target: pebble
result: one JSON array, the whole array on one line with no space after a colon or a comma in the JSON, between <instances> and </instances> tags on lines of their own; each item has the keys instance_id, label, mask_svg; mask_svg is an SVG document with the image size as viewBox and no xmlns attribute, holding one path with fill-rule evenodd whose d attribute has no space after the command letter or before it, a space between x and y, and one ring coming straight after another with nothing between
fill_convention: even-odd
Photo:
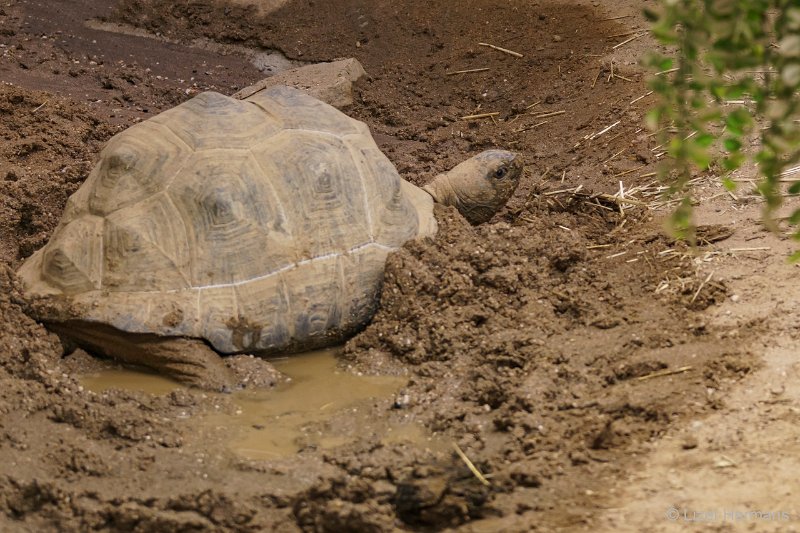
<instances>
[{"instance_id":1,"label":"pebble","mask_svg":"<svg viewBox=\"0 0 800 533\"><path fill-rule=\"evenodd\" d=\"M395 399L393 407L397 409L408 407L410 400L410 395L406 393L398 395Z\"/></svg>"},{"instance_id":2,"label":"pebble","mask_svg":"<svg viewBox=\"0 0 800 533\"><path fill-rule=\"evenodd\" d=\"M698 445L698 441L696 437L692 436L686 436L681 444L682 449L686 450L695 449Z\"/></svg>"}]
</instances>

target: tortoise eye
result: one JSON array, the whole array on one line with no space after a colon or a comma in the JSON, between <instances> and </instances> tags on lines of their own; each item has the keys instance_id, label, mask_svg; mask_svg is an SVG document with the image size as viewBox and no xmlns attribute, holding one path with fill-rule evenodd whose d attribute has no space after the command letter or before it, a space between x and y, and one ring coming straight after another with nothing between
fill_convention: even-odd
<instances>
[{"instance_id":1,"label":"tortoise eye","mask_svg":"<svg viewBox=\"0 0 800 533\"><path fill-rule=\"evenodd\" d=\"M497 179L501 179L506 175L507 171L506 167L501 167L495 171L493 176Z\"/></svg>"}]
</instances>

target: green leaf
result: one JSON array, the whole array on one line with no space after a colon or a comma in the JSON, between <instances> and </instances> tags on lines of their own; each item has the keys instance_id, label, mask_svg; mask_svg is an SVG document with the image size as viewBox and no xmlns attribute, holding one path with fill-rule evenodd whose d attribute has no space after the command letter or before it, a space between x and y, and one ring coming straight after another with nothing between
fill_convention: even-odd
<instances>
[{"instance_id":1,"label":"green leaf","mask_svg":"<svg viewBox=\"0 0 800 533\"><path fill-rule=\"evenodd\" d=\"M695 137L694 143L700 147L706 148L712 145L716 137L708 133L704 133Z\"/></svg>"},{"instance_id":2,"label":"green leaf","mask_svg":"<svg viewBox=\"0 0 800 533\"><path fill-rule=\"evenodd\" d=\"M733 85L729 86L726 95L728 99L737 99L743 96L745 91L743 86L738 85Z\"/></svg>"},{"instance_id":3,"label":"green leaf","mask_svg":"<svg viewBox=\"0 0 800 533\"><path fill-rule=\"evenodd\" d=\"M723 145L726 150L730 152L738 152L741 148L742 144L740 140L734 137L729 137L723 140Z\"/></svg>"},{"instance_id":4,"label":"green leaf","mask_svg":"<svg viewBox=\"0 0 800 533\"><path fill-rule=\"evenodd\" d=\"M742 108L738 108L729 113L726 119L726 125L729 131L735 135L740 136L744 134L745 130L751 123L752 119L748 111Z\"/></svg>"},{"instance_id":5,"label":"green leaf","mask_svg":"<svg viewBox=\"0 0 800 533\"><path fill-rule=\"evenodd\" d=\"M722 161L723 168L727 171L732 171L740 168L745 158L743 154L737 152L732 154L728 157L723 158Z\"/></svg>"},{"instance_id":6,"label":"green leaf","mask_svg":"<svg viewBox=\"0 0 800 533\"><path fill-rule=\"evenodd\" d=\"M717 109L712 109L704 113L699 114L698 118L701 122L706 123L715 122L721 120L723 114Z\"/></svg>"},{"instance_id":7,"label":"green leaf","mask_svg":"<svg viewBox=\"0 0 800 533\"><path fill-rule=\"evenodd\" d=\"M728 177L726 177L722 179L722 181L723 187L728 191L733 192L736 190L737 186L736 182L735 182Z\"/></svg>"},{"instance_id":8,"label":"green leaf","mask_svg":"<svg viewBox=\"0 0 800 533\"><path fill-rule=\"evenodd\" d=\"M800 221L800 209L793 211L788 220L789 224L793 225L797 225Z\"/></svg>"},{"instance_id":9,"label":"green leaf","mask_svg":"<svg viewBox=\"0 0 800 533\"><path fill-rule=\"evenodd\" d=\"M702 109L706 108L706 102L705 98L700 96L695 96L697 97L692 98L690 103L695 113ZM695 89L699 92L703 89Z\"/></svg>"},{"instance_id":10,"label":"green leaf","mask_svg":"<svg viewBox=\"0 0 800 533\"><path fill-rule=\"evenodd\" d=\"M691 218L692 212L691 199L688 197L684 197L679 205L672 214L668 221L668 228L675 238L680 239L688 240L692 241L694 237L694 226Z\"/></svg>"},{"instance_id":11,"label":"green leaf","mask_svg":"<svg viewBox=\"0 0 800 533\"><path fill-rule=\"evenodd\" d=\"M788 192L791 194L796 194L800 193L800 181L796 181L788 188ZM800 216L800 213L797 211L795 211L792 216L796 215Z\"/></svg>"},{"instance_id":12,"label":"green leaf","mask_svg":"<svg viewBox=\"0 0 800 533\"><path fill-rule=\"evenodd\" d=\"M671 27L664 24L660 24L652 27L652 33L654 37L664 44L672 44L677 42L677 37Z\"/></svg>"},{"instance_id":13,"label":"green leaf","mask_svg":"<svg viewBox=\"0 0 800 533\"><path fill-rule=\"evenodd\" d=\"M712 162L712 158L709 153L708 150L694 142L688 145L688 156L692 162L700 168L704 170L708 168Z\"/></svg>"},{"instance_id":14,"label":"green leaf","mask_svg":"<svg viewBox=\"0 0 800 533\"><path fill-rule=\"evenodd\" d=\"M708 88L714 97L718 100L725 100L728 94L729 88L723 84L714 83Z\"/></svg>"}]
</instances>

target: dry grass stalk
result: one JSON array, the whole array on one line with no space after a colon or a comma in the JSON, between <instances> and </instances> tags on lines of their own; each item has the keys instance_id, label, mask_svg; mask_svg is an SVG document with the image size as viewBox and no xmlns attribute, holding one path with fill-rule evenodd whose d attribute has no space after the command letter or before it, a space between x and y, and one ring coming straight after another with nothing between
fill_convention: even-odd
<instances>
[{"instance_id":1,"label":"dry grass stalk","mask_svg":"<svg viewBox=\"0 0 800 533\"><path fill-rule=\"evenodd\" d=\"M648 380L654 378L668 376L683 373L688 371L693 368L690 364L676 369L667 370L656 372L635 378L640 381Z\"/></svg>"},{"instance_id":2,"label":"dry grass stalk","mask_svg":"<svg viewBox=\"0 0 800 533\"><path fill-rule=\"evenodd\" d=\"M593 90L599 77L603 70L603 68L601 68L598 72L594 79L592 83L591 87Z\"/></svg>"},{"instance_id":3,"label":"dry grass stalk","mask_svg":"<svg viewBox=\"0 0 800 533\"><path fill-rule=\"evenodd\" d=\"M501 52L520 58L525 57L521 53L504 48L492 44L486 43L478 43L479 47L480 46L488 47Z\"/></svg>"},{"instance_id":4,"label":"dry grass stalk","mask_svg":"<svg viewBox=\"0 0 800 533\"><path fill-rule=\"evenodd\" d=\"M621 132L619 133L610 139L606 142L606 146L607 146L612 142L624 134L624 132Z\"/></svg>"},{"instance_id":5,"label":"dry grass stalk","mask_svg":"<svg viewBox=\"0 0 800 533\"><path fill-rule=\"evenodd\" d=\"M460 117L461 120L474 120L494 117L500 114L499 112L486 112L488 113L473 114Z\"/></svg>"},{"instance_id":6,"label":"dry grass stalk","mask_svg":"<svg viewBox=\"0 0 800 533\"><path fill-rule=\"evenodd\" d=\"M648 165L641 165L641 166L618 173L612 176L614 178L626 175L637 171L647 166Z\"/></svg>"},{"instance_id":7,"label":"dry grass stalk","mask_svg":"<svg viewBox=\"0 0 800 533\"><path fill-rule=\"evenodd\" d=\"M668 74L674 72L675 72L679 69L677 68L673 68L665 70L656 73L653 75L661 75Z\"/></svg>"},{"instance_id":8,"label":"dry grass stalk","mask_svg":"<svg viewBox=\"0 0 800 533\"><path fill-rule=\"evenodd\" d=\"M534 118L545 118L560 115L565 113L567 111L563 110L558 111L550 112L545 112L534 114Z\"/></svg>"},{"instance_id":9,"label":"dry grass stalk","mask_svg":"<svg viewBox=\"0 0 800 533\"><path fill-rule=\"evenodd\" d=\"M548 166L540 175L538 181L532 185L530 190L525 199L522 206L515 215L517 218L521 218L524 220L532 221L523 217L522 216L522 212L527 209L531 202L538 194L539 188L546 180L547 175L550 171L552 167ZM527 167L525 170L526 174L528 172Z\"/></svg>"},{"instance_id":10,"label":"dry grass stalk","mask_svg":"<svg viewBox=\"0 0 800 533\"><path fill-rule=\"evenodd\" d=\"M607 36L607 38L611 38L622 37L632 35L638 33L642 31L641 29L635 29L637 30L632 30L620 33Z\"/></svg>"},{"instance_id":11,"label":"dry grass stalk","mask_svg":"<svg viewBox=\"0 0 800 533\"><path fill-rule=\"evenodd\" d=\"M484 68L478 68L462 70L447 72L446 75L449 76L460 74L474 73L481 72L489 71L490 70L489 66Z\"/></svg>"},{"instance_id":12,"label":"dry grass stalk","mask_svg":"<svg viewBox=\"0 0 800 533\"><path fill-rule=\"evenodd\" d=\"M781 172L780 176L783 177L787 177L796 174L800 173L800 166L796 166L787 169L782 172ZM794 180L787 180L790 182L796 181Z\"/></svg>"},{"instance_id":13,"label":"dry grass stalk","mask_svg":"<svg viewBox=\"0 0 800 533\"><path fill-rule=\"evenodd\" d=\"M516 133L524 132L545 124L551 122L548 120L547 120L531 125L522 127L515 130L513 131Z\"/></svg>"},{"instance_id":14,"label":"dry grass stalk","mask_svg":"<svg viewBox=\"0 0 800 533\"><path fill-rule=\"evenodd\" d=\"M714 271L713 271L709 273L709 274L705 279L700 285L694 294L691 300L690 299L690 303L694 303L703 288L711 279L714 273Z\"/></svg>"},{"instance_id":15,"label":"dry grass stalk","mask_svg":"<svg viewBox=\"0 0 800 533\"><path fill-rule=\"evenodd\" d=\"M627 148L624 148L611 156L605 160L600 163L600 164L604 164L610 161L618 156L623 153L626 149Z\"/></svg>"},{"instance_id":16,"label":"dry grass stalk","mask_svg":"<svg viewBox=\"0 0 800 533\"><path fill-rule=\"evenodd\" d=\"M461 449L457 443L453 442L453 447L456 452L468 468L483 485L488 486L490 485L490 483Z\"/></svg>"},{"instance_id":17,"label":"dry grass stalk","mask_svg":"<svg viewBox=\"0 0 800 533\"><path fill-rule=\"evenodd\" d=\"M616 45L612 47L612 49L616 49L632 41L645 35L646 33L647 32L642 32L642 33L635 35Z\"/></svg>"},{"instance_id":18,"label":"dry grass stalk","mask_svg":"<svg viewBox=\"0 0 800 533\"><path fill-rule=\"evenodd\" d=\"M553 196L561 194L568 193L574 195L578 193L583 187L582 183L575 188L563 189L554 191L550 191L543 193L543 196Z\"/></svg>"},{"instance_id":19,"label":"dry grass stalk","mask_svg":"<svg viewBox=\"0 0 800 533\"><path fill-rule=\"evenodd\" d=\"M771 247L767 246L763 247L753 247L735 248L731 248L728 250L730 253L741 252L764 251L768 251L771 250Z\"/></svg>"},{"instance_id":20,"label":"dry grass stalk","mask_svg":"<svg viewBox=\"0 0 800 533\"><path fill-rule=\"evenodd\" d=\"M640 188L635 188L625 191L622 188L623 197L618 196L620 193L613 195L605 193L591 193L582 191L583 185L582 184L574 188L556 190L543 193L542 196L551 197L561 195L569 196L584 201L591 202L595 202L599 200L612 204L616 207L623 205L625 206L650 207L650 204L631 197L631 194L638 192Z\"/></svg>"},{"instance_id":21,"label":"dry grass stalk","mask_svg":"<svg viewBox=\"0 0 800 533\"><path fill-rule=\"evenodd\" d=\"M593 140L602 135L606 133L616 126L622 122L619 120L614 123L600 131L596 133L589 136L588 138L589 140Z\"/></svg>"}]
</instances>

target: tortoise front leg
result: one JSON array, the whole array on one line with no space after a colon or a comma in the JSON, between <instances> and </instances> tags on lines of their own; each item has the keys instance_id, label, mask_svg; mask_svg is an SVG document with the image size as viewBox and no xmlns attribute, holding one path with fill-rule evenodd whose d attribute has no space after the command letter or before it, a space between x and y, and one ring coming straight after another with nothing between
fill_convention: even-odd
<instances>
[{"instance_id":1,"label":"tortoise front leg","mask_svg":"<svg viewBox=\"0 0 800 533\"><path fill-rule=\"evenodd\" d=\"M237 381L233 373L224 363L220 355L200 340L180 337L163 337L151 334L121 332L111 326L72 321L65 323L47 325L58 334L74 340L77 344L92 353L108 357L126 364L146 367L179 382L203 389L219 391L229 391L236 386Z\"/></svg>"}]
</instances>

